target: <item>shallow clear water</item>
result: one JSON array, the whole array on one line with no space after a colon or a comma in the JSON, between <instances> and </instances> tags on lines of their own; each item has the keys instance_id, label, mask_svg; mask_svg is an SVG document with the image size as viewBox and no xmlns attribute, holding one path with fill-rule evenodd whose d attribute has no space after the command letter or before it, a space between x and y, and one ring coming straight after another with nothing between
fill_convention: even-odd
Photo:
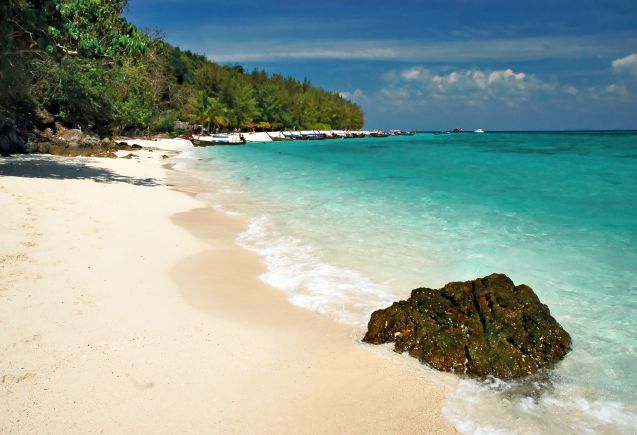
<instances>
[{"instance_id":1,"label":"shallow clear water","mask_svg":"<svg viewBox=\"0 0 637 435\"><path fill-rule=\"evenodd\" d=\"M574 339L574 349L554 371L520 383L462 381L444 411L462 433L520 432L627 433L637 427L637 374L633 370L637 353L637 133L588 133L501 133L442 135L421 134L411 137L256 144L198 149L189 168L210 184L208 199L224 210L242 213L251 219L250 229L240 236L239 243L259 252L269 268L263 279L287 292L292 302L351 324L365 324L371 311L409 294L409 289L420 286L438 287L449 281L471 279L495 272L507 273L515 282L529 284Z\"/></svg>"}]
</instances>

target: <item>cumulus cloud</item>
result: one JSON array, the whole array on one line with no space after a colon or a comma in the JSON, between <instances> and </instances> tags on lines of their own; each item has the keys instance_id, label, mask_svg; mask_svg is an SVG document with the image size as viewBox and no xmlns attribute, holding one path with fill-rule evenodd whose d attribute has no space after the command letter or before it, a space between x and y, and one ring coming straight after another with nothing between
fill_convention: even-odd
<instances>
[{"instance_id":1,"label":"cumulus cloud","mask_svg":"<svg viewBox=\"0 0 637 435\"><path fill-rule=\"evenodd\" d=\"M423 73L424 71L423 67L419 66L417 66L405 70L401 73L401 77L404 79L409 81L418 79Z\"/></svg>"},{"instance_id":2,"label":"cumulus cloud","mask_svg":"<svg viewBox=\"0 0 637 435\"><path fill-rule=\"evenodd\" d=\"M523 72L515 72L511 69L487 71L478 69L457 70L446 74L435 73L421 66L417 66L405 70L400 73L400 77L407 82L418 82L429 88L432 88L440 92L445 92L457 90L478 89L483 90L500 86L502 87L515 88L522 90L532 87L544 87L548 86L534 77Z\"/></svg>"},{"instance_id":3,"label":"cumulus cloud","mask_svg":"<svg viewBox=\"0 0 637 435\"><path fill-rule=\"evenodd\" d=\"M624 57L613 60L611 64L612 68L616 71L623 72L629 72L633 74L637 75L637 53L633 53Z\"/></svg>"},{"instance_id":4,"label":"cumulus cloud","mask_svg":"<svg viewBox=\"0 0 637 435\"><path fill-rule=\"evenodd\" d=\"M532 74L510 69L492 70L484 70L475 68L441 72L432 70L421 66L414 66L398 71L393 71L385 75L386 87L381 90L380 96L401 105L411 102L430 100L457 100L470 105L478 106L487 101L499 101L506 106L515 107L525 102L534 95L555 92L576 95L578 91L574 86L565 86L561 87L556 83L542 81Z\"/></svg>"},{"instance_id":5,"label":"cumulus cloud","mask_svg":"<svg viewBox=\"0 0 637 435\"><path fill-rule=\"evenodd\" d=\"M367 97L363 90L359 89L361 88L356 88L355 90L351 91L345 91L339 92L339 95L344 98L354 102L360 102L366 99Z\"/></svg>"},{"instance_id":6,"label":"cumulus cloud","mask_svg":"<svg viewBox=\"0 0 637 435\"><path fill-rule=\"evenodd\" d=\"M612 95L623 96L627 96L629 93L625 86L620 84L616 84L614 83L604 88L603 92L606 94Z\"/></svg>"}]
</instances>

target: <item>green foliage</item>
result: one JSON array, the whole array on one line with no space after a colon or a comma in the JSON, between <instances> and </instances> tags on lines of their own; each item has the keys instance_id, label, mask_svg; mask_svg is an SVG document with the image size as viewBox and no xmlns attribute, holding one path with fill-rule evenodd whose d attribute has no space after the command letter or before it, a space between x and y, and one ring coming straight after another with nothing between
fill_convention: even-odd
<instances>
[{"instance_id":1,"label":"green foliage","mask_svg":"<svg viewBox=\"0 0 637 435\"><path fill-rule=\"evenodd\" d=\"M57 3L56 8L62 23L62 29L50 26L48 34L53 38L53 48L61 50L64 54L75 53L87 57L107 57L111 58L135 56L145 52L151 43L150 39L138 31L135 26L128 22L121 16L126 4L126 0L67 0Z\"/></svg>"},{"instance_id":2,"label":"green foliage","mask_svg":"<svg viewBox=\"0 0 637 435\"><path fill-rule=\"evenodd\" d=\"M149 126L150 121L155 114L157 105L152 92L151 83L147 78L147 71L144 65L128 63L115 70L108 87L108 96L112 106L112 122L113 130L118 133L126 129L144 129Z\"/></svg>"},{"instance_id":3,"label":"green foliage","mask_svg":"<svg viewBox=\"0 0 637 435\"><path fill-rule=\"evenodd\" d=\"M209 61L203 56L168 45L139 31L122 16L127 0L4 0L0 6L0 113L24 120L32 118L35 112L48 112L58 121L69 126L79 126L116 133L129 129L134 130L171 131L175 119L191 120L217 130L236 128L283 129L297 129L360 128L363 124L363 114L359 107L336 94L313 87L308 80L301 81L275 74L270 76L263 71L246 72L241 65L223 66Z\"/></svg>"},{"instance_id":4,"label":"green foliage","mask_svg":"<svg viewBox=\"0 0 637 435\"><path fill-rule=\"evenodd\" d=\"M40 1L36 6L33 1L19 0L3 0L0 4L0 115L10 116L20 119L33 110L34 106L28 95L28 86L31 62L40 53L46 54L45 50L48 39L46 31L49 24L48 13L55 12L55 1Z\"/></svg>"},{"instance_id":5,"label":"green foliage","mask_svg":"<svg viewBox=\"0 0 637 435\"><path fill-rule=\"evenodd\" d=\"M172 132L174 128L174 122L179 120L179 112L175 110L166 110L155 115L151 120L149 125L151 132L155 133L168 132Z\"/></svg>"},{"instance_id":6,"label":"green foliage","mask_svg":"<svg viewBox=\"0 0 637 435\"><path fill-rule=\"evenodd\" d=\"M191 99L190 104L191 111L193 115L192 120L206 126L210 132L211 127L218 129L225 127L229 124L227 116L226 117L227 110L226 106L221 103L214 97L209 97L206 91L200 91L196 96Z\"/></svg>"},{"instance_id":7,"label":"green foliage","mask_svg":"<svg viewBox=\"0 0 637 435\"><path fill-rule=\"evenodd\" d=\"M172 138L176 138L184 134L186 130L181 128L180 128L170 133L170 137Z\"/></svg>"},{"instance_id":8,"label":"green foliage","mask_svg":"<svg viewBox=\"0 0 637 435\"><path fill-rule=\"evenodd\" d=\"M319 122L316 122L316 123L308 125L307 128L310 130L321 130L323 131L332 129L331 125Z\"/></svg>"},{"instance_id":9,"label":"green foliage","mask_svg":"<svg viewBox=\"0 0 637 435\"><path fill-rule=\"evenodd\" d=\"M110 106L106 97L107 84L104 70L96 65L87 64L78 58L68 58L60 62L49 60L35 62L33 73L36 78L31 88L31 94L36 106L41 108L52 114L58 120L70 126L74 127L79 125L84 126L101 128L109 122Z\"/></svg>"},{"instance_id":10,"label":"green foliage","mask_svg":"<svg viewBox=\"0 0 637 435\"><path fill-rule=\"evenodd\" d=\"M236 75L241 73L235 73L233 78L223 83L220 98L221 102L229 108L229 118L232 125L239 127L244 127L251 123L258 114L257 105L253 89L250 83L241 76Z\"/></svg>"}]
</instances>

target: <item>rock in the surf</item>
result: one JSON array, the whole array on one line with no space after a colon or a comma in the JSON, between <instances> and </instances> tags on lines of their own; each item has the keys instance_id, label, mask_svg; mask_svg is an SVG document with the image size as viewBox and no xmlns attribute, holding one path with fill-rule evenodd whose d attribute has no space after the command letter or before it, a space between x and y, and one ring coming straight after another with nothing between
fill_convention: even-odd
<instances>
[{"instance_id":1,"label":"rock in the surf","mask_svg":"<svg viewBox=\"0 0 637 435\"><path fill-rule=\"evenodd\" d=\"M505 274L493 274L487 277L465 282L452 282L439 289L420 288L413 290L409 299L397 302L387 308L375 311L372 315L363 341L375 344L395 341L395 352L405 352L439 370L466 374L478 377L494 376L503 379L520 377L534 373L544 367L549 367L564 357L570 349L571 337L551 315L547 306L541 303L531 288L525 285L516 286Z\"/></svg>"}]
</instances>

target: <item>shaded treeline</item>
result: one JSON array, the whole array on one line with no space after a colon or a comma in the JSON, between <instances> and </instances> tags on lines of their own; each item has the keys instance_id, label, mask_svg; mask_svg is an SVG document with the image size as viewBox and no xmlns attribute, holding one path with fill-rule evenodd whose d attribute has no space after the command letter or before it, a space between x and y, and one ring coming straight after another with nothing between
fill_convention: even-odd
<instances>
[{"instance_id":1,"label":"shaded treeline","mask_svg":"<svg viewBox=\"0 0 637 435\"><path fill-rule=\"evenodd\" d=\"M69 127L83 127L104 134L138 131L151 132L171 131L175 120L179 119L197 122L221 130L238 128L307 129L337 129L360 128L364 121L361 108L336 93L314 87L306 80L302 82L279 74L269 75L263 71L246 72L241 66L224 66L207 60L204 56L185 51L166 43L159 37L139 30L122 16L126 0L4 0L0 6L0 115L16 120L19 125L60 123Z\"/></svg>"}]
</instances>

